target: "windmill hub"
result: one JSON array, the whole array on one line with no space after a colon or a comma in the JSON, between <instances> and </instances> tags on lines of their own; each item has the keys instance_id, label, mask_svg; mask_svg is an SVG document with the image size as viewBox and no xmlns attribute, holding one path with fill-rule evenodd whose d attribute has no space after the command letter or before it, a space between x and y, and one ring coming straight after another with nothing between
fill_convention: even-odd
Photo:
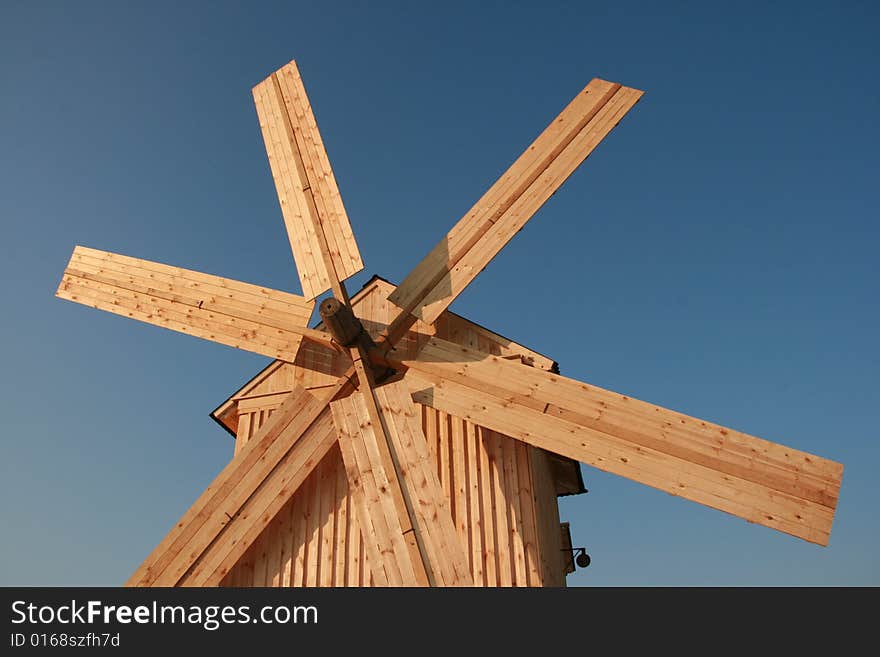
<instances>
[{"instance_id":1,"label":"windmill hub","mask_svg":"<svg viewBox=\"0 0 880 657\"><path fill-rule=\"evenodd\" d=\"M333 297L329 297L322 302L319 307L319 312L326 328L331 334L336 342L347 347L355 347L361 335L366 333L362 323L354 314L349 305Z\"/></svg>"}]
</instances>

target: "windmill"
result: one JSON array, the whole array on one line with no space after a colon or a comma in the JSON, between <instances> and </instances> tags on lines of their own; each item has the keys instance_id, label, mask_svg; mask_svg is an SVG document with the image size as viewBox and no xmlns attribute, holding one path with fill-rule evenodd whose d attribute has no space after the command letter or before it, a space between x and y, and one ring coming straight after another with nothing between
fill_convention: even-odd
<instances>
[{"instance_id":1,"label":"windmill","mask_svg":"<svg viewBox=\"0 0 880 657\"><path fill-rule=\"evenodd\" d=\"M56 294L62 298L269 357L275 362L213 414L238 436L234 457L127 581L128 586L204 586L248 583L239 573L262 540L263 584L434 586L565 583L558 552L571 549L560 536L556 503L538 494L559 485L551 470L581 462L820 545L827 545L838 497L843 465L562 376L551 360L451 313L448 307L641 98L641 91L599 79L591 80L397 288L378 277L352 298L343 282L364 267L296 62L291 62L254 87L253 95L303 296L77 245ZM303 548L305 525L315 528L318 546ZM332 292L319 306L320 324L309 327L317 296Z\"/></svg>"}]
</instances>

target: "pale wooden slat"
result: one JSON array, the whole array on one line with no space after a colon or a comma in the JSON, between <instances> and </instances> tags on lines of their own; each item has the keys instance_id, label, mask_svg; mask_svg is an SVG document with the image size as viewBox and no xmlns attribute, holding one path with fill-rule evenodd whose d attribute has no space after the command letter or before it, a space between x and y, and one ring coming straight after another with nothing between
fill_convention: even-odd
<instances>
[{"instance_id":1,"label":"pale wooden slat","mask_svg":"<svg viewBox=\"0 0 880 657\"><path fill-rule=\"evenodd\" d=\"M463 548L470 554L468 528L467 497L466 467L465 462L466 456L464 432L464 421L458 418L451 418L452 456L452 482L454 493L452 498L453 514L458 535Z\"/></svg>"},{"instance_id":2,"label":"pale wooden slat","mask_svg":"<svg viewBox=\"0 0 880 657\"><path fill-rule=\"evenodd\" d=\"M735 477L604 433L563 420L445 379L410 369L405 379L412 387L415 400L463 417L528 443L685 498L820 544L826 544L834 513L830 508Z\"/></svg>"},{"instance_id":3,"label":"pale wooden slat","mask_svg":"<svg viewBox=\"0 0 880 657\"><path fill-rule=\"evenodd\" d=\"M486 586L484 567L485 558L483 551L483 528L482 511L480 505L479 443L480 439L477 427L471 423L464 421L465 432L467 480L468 486L468 525L470 536L471 558L471 568L475 584L479 586Z\"/></svg>"},{"instance_id":4,"label":"pale wooden slat","mask_svg":"<svg viewBox=\"0 0 880 657\"><path fill-rule=\"evenodd\" d=\"M365 546L373 572L380 581L385 580L389 586L416 585L416 578L409 551L404 539L396 504L392 498L388 477L376 443L377 435L361 393L355 393L347 398L335 401L331 405L349 485L364 534Z\"/></svg>"},{"instance_id":5,"label":"pale wooden slat","mask_svg":"<svg viewBox=\"0 0 880 657\"><path fill-rule=\"evenodd\" d=\"M320 293L323 285L330 284L319 250L315 223L308 218L309 208L305 196L305 174L296 151L291 128L283 113L280 99L272 76L254 87L253 94L273 178L282 211L282 215L304 295L309 298Z\"/></svg>"},{"instance_id":6,"label":"pale wooden slat","mask_svg":"<svg viewBox=\"0 0 880 657\"><path fill-rule=\"evenodd\" d=\"M319 586L326 587L332 586L333 580L333 563L335 508L335 479L332 462L327 459L321 462L319 479L320 509L320 517L321 521L320 534Z\"/></svg>"},{"instance_id":7,"label":"pale wooden slat","mask_svg":"<svg viewBox=\"0 0 880 657\"><path fill-rule=\"evenodd\" d=\"M296 115L302 119L297 123L302 129L303 137L307 145L308 159L311 165L307 170L310 180L317 180L320 196L333 221L333 241L338 244L340 257L352 270L356 271L363 267L342 200L316 121L299 72L294 61L276 73L281 85L295 101L299 109ZM312 178L311 169L315 171L315 178Z\"/></svg>"},{"instance_id":8,"label":"pale wooden slat","mask_svg":"<svg viewBox=\"0 0 880 657\"><path fill-rule=\"evenodd\" d=\"M128 276L135 277L145 285L172 290L180 294L192 294L200 301L212 297L225 303L241 302L244 308L261 310L267 315L294 322L298 325L306 325L310 320L315 303L298 295L248 283L151 261L76 245L73 251L68 266L71 268L103 273L124 279Z\"/></svg>"},{"instance_id":9,"label":"pale wooden slat","mask_svg":"<svg viewBox=\"0 0 880 657\"><path fill-rule=\"evenodd\" d=\"M311 481L312 485L309 490L307 537L307 568L304 586L314 587L319 585L320 544L320 474L317 469L312 472Z\"/></svg>"},{"instance_id":10,"label":"pale wooden slat","mask_svg":"<svg viewBox=\"0 0 880 657\"><path fill-rule=\"evenodd\" d=\"M274 416L244 446L238 456L229 463L133 575L127 585L175 585L229 523L229 518L235 517L245 502L267 478L319 416L322 407L349 383L347 378L340 381L338 389L329 391L325 397L318 398L301 389L295 390ZM293 450L303 465L312 454L306 445L301 449Z\"/></svg>"},{"instance_id":11,"label":"pale wooden slat","mask_svg":"<svg viewBox=\"0 0 880 657\"><path fill-rule=\"evenodd\" d=\"M283 508L279 515L283 528L281 532L282 539L280 549L280 577L279 586L284 587L290 587L292 583L293 562L294 556L294 545L293 540L294 536L293 499L291 499Z\"/></svg>"},{"instance_id":12,"label":"pale wooden slat","mask_svg":"<svg viewBox=\"0 0 880 657\"><path fill-rule=\"evenodd\" d=\"M503 459L504 486L509 522L509 532L511 539L511 567L513 580L512 585L522 587L528 585L528 578L526 572L525 548L523 542L523 520L519 497L519 488L517 456L516 451L517 441L501 436Z\"/></svg>"},{"instance_id":13,"label":"pale wooden slat","mask_svg":"<svg viewBox=\"0 0 880 657\"><path fill-rule=\"evenodd\" d=\"M523 405L597 430L616 435L643 446L659 450L689 461L830 507L836 504L842 472L841 464L715 424L557 375L515 366L505 360L433 338L421 352L419 367L426 371L452 373L456 381L513 400Z\"/></svg>"},{"instance_id":14,"label":"pale wooden slat","mask_svg":"<svg viewBox=\"0 0 880 657\"><path fill-rule=\"evenodd\" d=\"M458 259L424 298L415 312L424 322L432 323L473 280L553 194L595 148L638 100L643 92L622 87L598 112L590 122L550 165L510 207L499 220L492 224L472 247Z\"/></svg>"},{"instance_id":15,"label":"pale wooden slat","mask_svg":"<svg viewBox=\"0 0 880 657\"><path fill-rule=\"evenodd\" d=\"M439 580L438 584L446 586L472 586L473 582L465 553L452 518L449 498L443 495L439 482L435 476L426 441L421 428L420 412L413 403L406 385L398 382L386 384L374 389L403 474L402 478L414 512L413 524L428 547L428 554L422 556L430 560L432 570Z\"/></svg>"},{"instance_id":16,"label":"pale wooden slat","mask_svg":"<svg viewBox=\"0 0 880 657\"><path fill-rule=\"evenodd\" d=\"M498 587L498 539L496 531L496 516L492 478L489 456L489 442L491 438L491 432L480 426L477 442L480 485L480 501L483 526L483 558L486 586L491 587ZM408 384L417 381L413 377L409 376L405 378ZM413 398L420 403L427 403L414 394ZM460 413L453 413L461 418L466 416Z\"/></svg>"},{"instance_id":17,"label":"pale wooden slat","mask_svg":"<svg viewBox=\"0 0 880 657\"><path fill-rule=\"evenodd\" d=\"M315 302L298 295L248 283L156 262L78 245L73 252L71 262L76 262L81 258L120 271L139 272L146 276L155 276L157 280L173 280L182 285L203 289L212 294L224 295L231 299L239 299L254 305L261 301L267 307L298 314L304 323L309 322Z\"/></svg>"},{"instance_id":18,"label":"pale wooden slat","mask_svg":"<svg viewBox=\"0 0 880 657\"><path fill-rule=\"evenodd\" d=\"M468 282L466 278L475 276L503 246L496 238L490 237L492 248L478 246L485 235L494 229L496 233L515 233L514 225L520 226L528 220L527 207L534 213L543 202L539 196L549 196L569 176L561 169L542 183L539 179L581 133L590 133L594 120L619 90L624 89L637 100L641 93L604 80L593 80L563 111L403 282L390 298L404 313L411 313L431 324ZM467 273L454 279L443 280L476 245L476 253L471 254L475 262L466 262ZM524 196L534 200L520 209L508 212ZM582 152L580 162L590 153L591 148ZM422 310L426 303L432 304L430 310ZM539 194L535 193L538 188L544 190ZM476 266L476 261L482 262L482 266Z\"/></svg>"},{"instance_id":19,"label":"pale wooden slat","mask_svg":"<svg viewBox=\"0 0 880 657\"><path fill-rule=\"evenodd\" d=\"M291 361L295 359L297 348L302 339L302 335L256 324L247 320L235 318L145 295L96 282L65 275L55 296L64 299L171 330L273 358Z\"/></svg>"},{"instance_id":20,"label":"pale wooden slat","mask_svg":"<svg viewBox=\"0 0 880 657\"><path fill-rule=\"evenodd\" d=\"M179 580L178 585L191 586L215 586L234 566L244 552L270 525L275 526L272 522L291 496L326 455L334 443L336 438L329 412L326 411L315 420L296 443L296 449L290 449L243 504L216 539L202 553L199 558Z\"/></svg>"},{"instance_id":21,"label":"pale wooden slat","mask_svg":"<svg viewBox=\"0 0 880 657\"><path fill-rule=\"evenodd\" d=\"M336 448L334 456L334 493L336 501L336 509L334 531L334 552L333 579L330 585L339 587L345 586L346 580L347 552L350 546L350 533L348 518L350 499L344 467L341 461L341 456Z\"/></svg>"},{"instance_id":22,"label":"pale wooden slat","mask_svg":"<svg viewBox=\"0 0 880 657\"><path fill-rule=\"evenodd\" d=\"M363 265L316 122L295 62L291 62L254 87L254 98L285 223L305 296L312 299L331 287L332 278L343 280L361 270ZM323 243L330 252L325 253Z\"/></svg>"},{"instance_id":23,"label":"pale wooden slat","mask_svg":"<svg viewBox=\"0 0 880 657\"><path fill-rule=\"evenodd\" d=\"M155 276L145 277L127 272L118 272L109 268L83 261L72 263L65 273L76 277L99 282L134 291L151 296L155 296L179 303L250 320L263 325L285 329L307 325L308 320L297 313L283 311L267 307L264 301L239 301L229 296L216 296L207 292L202 288L195 288L189 285L171 281L165 282L157 281Z\"/></svg>"},{"instance_id":24,"label":"pale wooden slat","mask_svg":"<svg viewBox=\"0 0 880 657\"><path fill-rule=\"evenodd\" d=\"M511 539L507 509L508 504L504 487L502 436L495 431L488 431L488 444L489 466L491 470L491 478L493 507L493 513L495 520L497 548L496 553L498 564L498 586L509 587L513 584L511 564Z\"/></svg>"},{"instance_id":25,"label":"pale wooden slat","mask_svg":"<svg viewBox=\"0 0 880 657\"><path fill-rule=\"evenodd\" d=\"M529 451L535 448L520 442L515 442L517 457L517 470L519 482L518 494L523 522L523 536L525 563L529 586L536 586L542 583L536 528L538 512L535 507L531 480L532 476L529 455Z\"/></svg>"},{"instance_id":26,"label":"pale wooden slat","mask_svg":"<svg viewBox=\"0 0 880 657\"><path fill-rule=\"evenodd\" d=\"M375 446L385 474L390 484L389 491L396 507L398 519L405 541L410 552L410 562L413 567L417 586L429 586L428 564L424 559L424 551L418 544L419 537L413 526L414 515L411 499L403 490L402 473L398 458L394 452L389 436L382 410L373 392L375 385L372 370L365 367L366 352L361 345L350 349L353 365L357 374L370 422L375 429L375 441L364 443L369 447Z\"/></svg>"},{"instance_id":27,"label":"pale wooden slat","mask_svg":"<svg viewBox=\"0 0 880 657\"><path fill-rule=\"evenodd\" d=\"M322 143L319 147L312 139L308 115L312 112L307 100L300 96L305 93L298 76L294 76L295 64L291 64L278 71L273 77L277 94L283 105L283 109L290 121L297 152L303 169L306 194L312 216L316 218L320 228L319 245L323 253L325 243L329 253L324 254L324 266L331 279L340 279L337 267L343 254L337 239L339 231L339 218L329 190L330 185L315 149L324 147Z\"/></svg>"}]
</instances>

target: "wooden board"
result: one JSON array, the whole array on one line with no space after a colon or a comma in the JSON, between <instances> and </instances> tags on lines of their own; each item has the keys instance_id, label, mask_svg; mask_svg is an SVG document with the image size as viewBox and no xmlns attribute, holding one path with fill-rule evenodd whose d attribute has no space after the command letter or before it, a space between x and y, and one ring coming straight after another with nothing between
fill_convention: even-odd
<instances>
[{"instance_id":1,"label":"wooden board","mask_svg":"<svg viewBox=\"0 0 880 657\"><path fill-rule=\"evenodd\" d=\"M381 452L385 437L374 425L362 393L356 392L348 397L331 403L331 407L339 438L339 443L353 500L364 535L366 552L374 574L381 585L398 586L419 586L417 570L422 564L414 564L404 533L411 530L410 519L400 512L391 488L396 484L397 476L386 464Z\"/></svg>"},{"instance_id":2,"label":"wooden board","mask_svg":"<svg viewBox=\"0 0 880 657\"><path fill-rule=\"evenodd\" d=\"M290 62L254 87L253 94L268 157L291 247L305 297L312 299L329 289L334 278L341 281L361 270L363 265L330 163L308 98L295 62ZM335 271L328 272L328 265Z\"/></svg>"},{"instance_id":3,"label":"wooden board","mask_svg":"<svg viewBox=\"0 0 880 657\"><path fill-rule=\"evenodd\" d=\"M457 491L463 486L465 501L450 508L456 527L467 526L467 539L461 542L471 550L470 572L476 586L487 586L484 576L484 527L495 528L494 517L484 514L480 499L490 499L495 492L494 486L482 487L479 475L479 452L484 441L499 441L502 446L503 460L495 465L504 473L512 468L511 457L515 451L518 482L502 475L502 497L508 504L494 505L517 515L507 522L521 527L525 562L519 562L516 536L489 534L494 569L494 556L506 551L511 555L516 576L509 584L516 586L564 585L564 580L546 578L559 571L558 520L554 482L549 474L544 453L526 444L481 428L469 422L418 404L423 432L429 439L428 451L432 470L437 471L437 452L453 453L452 461L457 461L458 424L464 437L464 469L454 468L447 472L450 486ZM332 447L320 466L336 473L335 508L322 501L331 492L320 486L321 468L315 468L276 516L277 532L264 531L221 582L223 586L262 586L264 576L273 586L302 586L309 581L321 583L323 576L309 571L310 556L316 566L334 561L333 586L367 586L386 583L372 578L361 535L361 529L339 449ZM329 533L319 529L329 525L330 514L320 515L325 508L334 508L335 524L332 541L328 542ZM254 563L261 561L266 553L267 572L254 579ZM247 441L248 432L257 430L260 425L243 427L238 439ZM257 418L266 416L255 407L251 412ZM319 514L309 526L311 508ZM532 458L537 466L537 479L533 480ZM285 538L284 517L289 519ZM556 517L555 532L545 529L552 526ZM498 586L497 579L493 578L490 586ZM491 504L486 513L492 514Z\"/></svg>"},{"instance_id":4,"label":"wooden board","mask_svg":"<svg viewBox=\"0 0 880 657\"><path fill-rule=\"evenodd\" d=\"M433 574L433 584L437 586L473 586L468 561L451 512L456 496L454 492L444 495L430 456L421 423L421 413L412 401L407 385L399 382L391 382L375 388L374 394L382 415L382 420L400 471L405 493L410 502L411 519L419 540L419 545L425 565Z\"/></svg>"},{"instance_id":5,"label":"wooden board","mask_svg":"<svg viewBox=\"0 0 880 657\"><path fill-rule=\"evenodd\" d=\"M843 468L841 464L557 375L515 365L501 358L432 338L415 359L397 365L411 368L405 377L416 401L459 416L547 450L816 543L827 544L839 492Z\"/></svg>"},{"instance_id":6,"label":"wooden board","mask_svg":"<svg viewBox=\"0 0 880 657\"><path fill-rule=\"evenodd\" d=\"M486 266L607 135L641 97L641 91L595 78L562 112L411 273L389 298L399 307L402 315L409 313L429 324L433 323L458 295Z\"/></svg>"},{"instance_id":7,"label":"wooden board","mask_svg":"<svg viewBox=\"0 0 880 657\"><path fill-rule=\"evenodd\" d=\"M376 401L380 410L382 430L377 432L363 394L357 393L332 404L335 420L339 429L341 450L362 526L373 525L375 545L371 546L371 564L380 559L389 585L412 585L417 583L417 566L424 565L429 584L439 586L456 586L473 585L467 558L459 540L450 511L450 501L441 488L430 457L421 424L421 414L415 407L405 386L397 382L375 388ZM395 475L400 482L405 500L407 518L402 518L390 494ZM386 441L394 462L391 467L400 472L390 473L388 464L381 458L379 441ZM407 524L415 533L418 551L414 557L404 541ZM414 558L419 558L422 564L413 564Z\"/></svg>"},{"instance_id":8,"label":"wooden board","mask_svg":"<svg viewBox=\"0 0 880 657\"><path fill-rule=\"evenodd\" d=\"M343 378L336 389L329 390L320 398L297 388L252 436L126 583L130 586L173 586L183 582L204 585L219 582L237 560L236 551L247 547L259 534L254 528L271 520L271 511L281 507L277 503L279 496L292 494L330 447L336 437L325 409L327 405L347 384L348 378ZM222 533L226 540L218 540Z\"/></svg>"},{"instance_id":9,"label":"wooden board","mask_svg":"<svg viewBox=\"0 0 880 657\"><path fill-rule=\"evenodd\" d=\"M263 287L139 259L76 246L55 296L158 326L271 357L293 361L303 336L324 342L330 341L328 335L307 327L314 303L299 296Z\"/></svg>"}]
</instances>

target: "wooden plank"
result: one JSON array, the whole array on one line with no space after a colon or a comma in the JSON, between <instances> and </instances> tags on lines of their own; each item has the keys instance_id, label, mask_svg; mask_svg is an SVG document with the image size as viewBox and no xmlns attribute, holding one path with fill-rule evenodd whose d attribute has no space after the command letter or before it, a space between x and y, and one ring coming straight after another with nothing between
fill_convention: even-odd
<instances>
[{"instance_id":1,"label":"wooden plank","mask_svg":"<svg viewBox=\"0 0 880 657\"><path fill-rule=\"evenodd\" d=\"M427 571L430 564L424 561L424 546L418 545L419 537L412 524L414 516L411 498L404 493L401 477L402 473L398 458L393 449L383 415L373 391L375 387L372 371L364 366L366 355L365 349L360 345L350 349L353 365L357 373L360 386L372 426L377 429L375 444L390 486L389 490L397 510L399 522L410 553L410 561L413 566L418 586L428 586L430 578Z\"/></svg>"},{"instance_id":2,"label":"wooden plank","mask_svg":"<svg viewBox=\"0 0 880 657\"><path fill-rule=\"evenodd\" d=\"M273 358L293 361L303 335L280 329L267 327L243 319L235 318L141 294L79 278L65 275L55 296L161 327Z\"/></svg>"},{"instance_id":3,"label":"wooden plank","mask_svg":"<svg viewBox=\"0 0 880 657\"><path fill-rule=\"evenodd\" d=\"M534 182L510 207L500 219L491 225L474 245L446 273L422 301L417 316L429 323L434 321L473 280L553 194L635 104L643 92L622 87L599 111L591 121Z\"/></svg>"},{"instance_id":4,"label":"wooden plank","mask_svg":"<svg viewBox=\"0 0 880 657\"><path fill-rule=\"evenodd\" d=\"M268 323L273 320L290 323L296 326L305 326L309 323L315 303L297 295L247 283L119 254L76 246L72 254L67 269L78 271L77 275L89 274L110 279L105 281L117 286L141 291L147 287L149 294L171 298L173 294L182 297L182 301L191 305L215 305L221 309L228 306L239 312L250 312L259 316L255 321Z\"/></svg>"},{"instance_id":5,"label":"wooden plank","mask_svg":"<svg viewBox=\"0 0 880 657\"><path fill-rule=\"evenodd\" d=\"M305 297L311 297L327 281L323 261L317 247L314 222L308 217L309 208L305 198L305 173L295 148L291 126L284 116L280 98L274 83L274 75L253 88L253 95L272 175L282 212L283 219Z\"/></svg>"},{"instance_id":6,"label":"wooden plank","mask_svg":"<svg viewBox=\"0 0 880 657\"><path fill-rule=\"evenodd\" d=\"M543 585L537 534L537 512L535 506L532 485L531 463L529 453L535 448L515 440L517 456L519 487L518 493L523 521L523 539L527 574L529 586L539 586Z\"/></svg>"},{"instance_id":7,"label":"wooden plank","mask_svg":"<svg viewBox=\"0 0 880 657\"><path fill-rule=\"evenodd\" d=\"M331 405L349 485L358 514L371 567L377 578L391 586L415 586L417 581L408 546L404 538L397 507L393 498L383 460L379 454L375 426L372 422L362 394L357 392L346 398L335 401Z\"/></svg>"},{"instance_id":8,"label":"wooden plank","mask_svg":"<svg viewBox=\"0 0 880 657\"><path fill-rule=\"evenodd\" d=\"M350 499L344 467L341 460L341 455L336 448L333 454L333 466L336 507L334 531L334 558L332 586L341 587L346 585L346 569L350 538L350 531L348 517Z\"/></svg>"},{"instance_id":9,"label":"wooden plank","mask_svg":"<svg viewBox=\"0 0 880 657\"><path fill-rule=\"evenodd\" d=\"M320 543L321 555L319 569L319 587L330 587L333 583L333 575L335 539L334 532L336 499L335 494L335 474L333 470L333 462L326 458L321 463L319 480L321 504L321 520Z\"/></svg>"},{"instance_id":10,"label":"wooden plank","mask_svg":"<svg viewBox=\"0 0 880 657\"><path fill-rule=\"evenodd\" d=\"M638 99L643 92L598 79L590 82L435 248L409 275L389 298L405 313L410 313L432 324L458 294L486 265L606 135Z\"/></svg>"},{"instance_id":11,"label":"wooden plank","mask_svg":"<svg viewBox=\"0 0 880 657\"><path fill-rule=\"evenodd\" d=\"M492 498L493 502L492 507L496 529L496 554L498 562L498 586L505 587L512 587L511 548L511 539L508 515L508 504L504 488L502 437L496 431L487 431L489 464L491 472Z\"/></svg>"},{"instance_id":12,"label":"wooden plank","mask_svg":"<svg viewBox=\"0 0 880 657\"><path fill-rule=\"evenodd\" d=\"M536 524L543 578L542 583L544 587L558 587L565 586L565 574L562 566L561 541L558 512L558 506L554 484L551 477L546 453L539 449L531 449L530 454L533 496L536 513Z\"/></svg>"},{"instance_id":13,"label":"wooden plank","mask_svg":"<svg viewBox=\"0 0 880 657\"><path fill-rule=\"evenodd\" d=\"M268 563L267 544L270 536L264 535L253 545L256 551L255 556L253 576L253 586L258 587L265 587L267 582L267 567Z\"/></svg>"},{"instance_id":14,"label":"wooden plank","mask_svg":"<svg viewBox=\"0 0 880 657\"><path fill-rule=\"evenodd\" d=\"M235 445L234 456L237 456L252 434L252 420L253 414L250 412L244 412L239 415L237 436Z\"/></svg>"},{"instance_id":15,"label":"wooden plank","mask_svg":"<svg viewBox=\"0 0 880 657\"><path fill-rule=\"evenodd\" d=\"M332 171L324 171L317 153L318 149L323 150L323 144L317 145L311 137L311 126L309 122L310 109L303 87L293 64L274 74L275 88L293 128L293 136L298 154L301 159L306 186L306 198L310 211L310 216L317 218L318 224L316 231L326 270L330 277L331 290L334 282L338 283L343 279L336 270L336 266L345 250L345 244L340 246L338 238L340 217L337 216L337 206L329 196L328 174L332 177Z\"/></svg>"},{"instance_id":16,"label":"wooden plank","mask_svg":"<svg viewBox=\"0 0 880 657\"><path fill-rule=\"evenodd\" d=\"M467 419L528 443L671 493L813 542L827 544L833 516L833 508L722 471L630 440L618 433L609 433L525 406L510 395L500 397L483 389L467 387L455 380L455 374L438 375L433 362L430 374L411 368L405 379L412 387L415 400ZM510 378L493 379L498 384L508 385ZM764 466L756 460L754 468L758 469ZM530 369L508 364L518 370ZM478 369L469 364L468 372ZM551 390L556 382L547 381ZM508 375L515 378L519 373L513 372Z\"/></svg>"},{"instance_id":17,"label":"wooden plank","mask_svg":"<svg viewBox=\"0 0 880 657\"><path fill-rule=\"evenodd\" d=\"M480 492L479 447L480 439L478 427L469 422L465 422L466 459L468 492L468 525L470 537L471 557L471 571L476 585L486 586L484 565L483 538L484 531L480 501Z\"/></svg>"},{"instance_id":18,"label":"wooden plank","mask_svg":"<svg viewBox=\"0 0 880 657\"><path fill-rule=\"evenodd\" d=\"M294 511L295 507L294 498L291 499L282 510L284 527L283 536L283 541L281 555L281 571L280 586L285 587L293 586L293 573L295 554L294 552L295 548L294 538L295 530L295 520Z\"/></svg>"},{"instance_id":19,"label":"wooden plank","mask_svg":"<svg viewBox=\"0 0 880 657\"><path fill-rule=\"evenodd\" d=\"M511 558L512 586L528 586L528 577L526 573L526 565L525 550L523 540L523 520L519 497L519 488L518 467L516 451L517 442L504 436L500 436L503 458L504 490L507 503L507 511L511 544Z\"/></svg>"},{"instance_id":20,"label":"wooden plank","mask_svg":"<svg viewBox=\"0 0 880 657\"><path fill-rule=\"evenodd\" d=\"M492 475L489 458L489 442L491 438L491 431L480 426L477 444L479 451L479 458L478 463L480 482L480 500L483 529L483 558L486 586L491 587L498 587L498 560L497 553L499 545L495 522L496 516L494 504L494 491L492 483ZM421 403L426 403L414 393L413 398ZM409 376L404 379L409 383L416 380Z\"/></svg>"},{"instance_id":21,"label":"wooden plank","mask_svg":"<svg viewBox=\"0 0 880 657\"><path fill-rule=\"evenodd\" d=\"M194 536L203 526L205 522L225 501L230 494L258 463L265 459L265 455L270 446L278 443L277 438L286 435L285 431L296 416L310 403L311 394L295 391L285 403L283 413L276 416L275 422L263 426L244 446L237 457L226 466L131 577L126 585L150 586L164 572L171 560L184 550Z\"/></svg>"},{"instance_id":22,"label":"wooden plank","mask_svg":"<svg viewBox=\"0 0 880 657\"><path fill-rule=\"evenodd\" d=\"M382 412L382 418L400 465L401 477L410 502L409 507L414 513L411 519L420 539L420 546L423 550L422 557L429 563L437 586L473 586L467 557L452 518L449 498L445 496L435 475L424 434L421 427L420 412L413 403L406 385L398 382L392 382L376 388L374 392Z\"/></svg>"},{"instance_id":23,"label":"wooden plank","mask_svg":"<svg viewBox=\"0 0 880 657\"><path fill-rule=\"evenodd\" d=\"M306 532L307 542L307 562L304 582L304 586L313 587L319 586L319 567L321 554L320 531L321 522L320 515L320 472L316 469L310 478L312 484L309 489L308 508L308 523Z\"/></svg>"},{"instance_id":24,"label":"wooden plank","mask_svg":"<svg viewBox=\"0 0 880 657\"><path fill-rule=\"evenodd\" d=\"M304 293L309 298L313 298L330 288L333 273L328 271L328 263L340 281L360 271L363 265L325 148L295 62L291 62L254 87L254 98L275 184ZM322 252L329 258L326 262Z\"/></svg>"},{"instance_id":25,"label":"wooden plank","mask_svg":"<svg viewBox=\"0 0 880 657\"><path fill-rule=\"evenodd\" d=\"M150 297L158 297L179 305L210 311L216 314L247 320L266 327L290 330L291 326L306 326L298 315L273 310L235 300L231 301L225 299L203 294L170 284L160 286L152 285L150 281L129 275L117 275L107 270L96 268L69 267L64 273L69 276L129 290Z\"/></svg>"},{"instance_id":26,"label":"wooden plank","mask_svg":"<svg viewBox=\"0 0 880 657\"><path fill-rule=\"evenodd\" d=\"M293 586L306 586L306 581L308 537L309 502L310 498L309 493L314 476L310 476L304 483L300 491L294 498L295 502L294 519L295 525L294 540L296 547L296 552L292 577Z\"/></svg>"},{"instance_id":27,"label":"wooden plank","mask_svg":"<svg viewBox=\"0 0 880 657\"><path fill-rule=\"evenodd\" d=\"M260 428L239 453L224 469L132 576L127 585L175 585L179 580L226 527L250 497L270 476L282 460L289 459L302 467L308 463L314 452L311 440L298 449L292 449L318 418L326 404L348 385L348 379L343 377L336 388L328 391L320 398L300 389L295 390L270 421ZM277 481L286 481L286 472L280 471ZM288 454L292 451L295 459Z\"/></svg>"},{"instance_id":28,"label":"wooden plank","mask_svg":"<svg viewBox=\"0 0 880 657\"><path fill-rule=\"evenodd\" d=\"M329 411L325 410L306 431L297 443L298 449L289 451L241 508L240 512L228 524L225 531L208 547L180 581L180 585L195 586L215 586L235 564L245 551L275 519L278 513L312 471L325 457L337 439Z\"/></svg>"},{"instance_id":29,"label":"wooden plank","mask_svg":"<svg viewBox=\"0 0 880 657\"><path fill-rule=\"evenodd\" d=\"M528 368L519 368L499 358L433 339L423 350L419 357L428 371L455 372L455 381L511 399L524 406L601 431L621 436L634 443L664 452L695 463L830 507L836 503L843 465L775 443L574 380Z\"/></svg>"},{"instance_id":30,"label":"wooden plank","mask_svg":"<svg viewBox=\"0 0 880 657\"><path fill-rule=\"evenodd\" d=\"M465 458L464 421L458 418L450 418L452 463L452 486L454 494L451 499L453 516L460 543L468 554L470 551L468 526L466 477L465 468Z\"/></svg>"},{"instance_id":31,"label":"wooden plank","mask_svg":"<svg viewBox=\"0 0 880 657\"><path fill-rule=\"evenodd\" d=\"M346 213L325 148L299 73L295 65L283 68L283 77L289 81L288 88L296 90L305 120L301 122L304 134L310 146L308 150L313 167L316 171L316 177L319 182L320 194L334 219L335 229L335 241L339 244L342 260L347 260L351 269L356 271L363 266L347 217Z\"/></svg>"},{"instance_id":32,"label":"wooden plank","mask_svg":"<svg viewBox=\"0 0 880 657\"><path fill-rule=\"evenodd\" d=\"M204 291L206 295L218 296L231 301L239 300L250 305L297 315L301 324L307 324L312 314L314 302L299 295L192 270L78 245L74 249L70 262L70 266L78 267L83 264L97 265L104 269L133 274L158 282L172 282L177 286Z\"/></svg>"}]
</instances>

